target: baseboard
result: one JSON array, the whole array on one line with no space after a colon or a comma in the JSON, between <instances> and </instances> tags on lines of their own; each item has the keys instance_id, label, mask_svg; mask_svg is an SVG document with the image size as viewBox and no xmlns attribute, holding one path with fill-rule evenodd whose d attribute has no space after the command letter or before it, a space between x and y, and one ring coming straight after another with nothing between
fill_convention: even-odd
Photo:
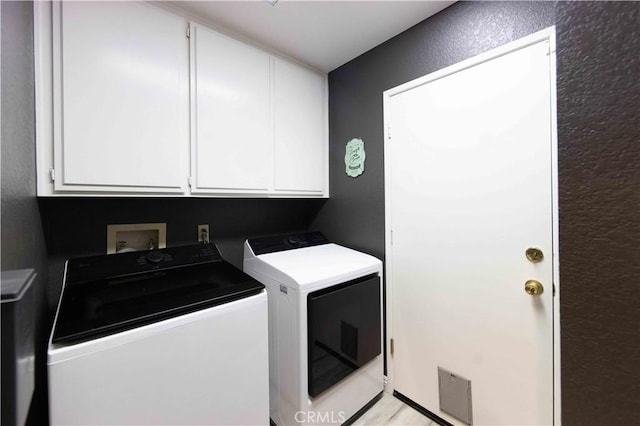
<instances>
[{"instance_id":1,"label":"baseboard","mask_svg":"<svg viewBox=\"0 0 640 426\"><path fill-rule=\"evenodd\" d=\"M359 410L352 416L343 423L342 426L348 426L352 424L367 411L377 402L382 398L384 392L381 392L377 395L371 400L363 407Z\"/></svg>"},{"instance_id":2,"label":"baseboard","mask_svg":"<svg viewBox=\"0 0 640 426\"><path fill-rule=\"evenodd\" d=\"M415 402L402 394L394 390L393 396L414 409L437 423L442 426L454 426L444 419L420 405Z\"/></svg>"}]
</instances>

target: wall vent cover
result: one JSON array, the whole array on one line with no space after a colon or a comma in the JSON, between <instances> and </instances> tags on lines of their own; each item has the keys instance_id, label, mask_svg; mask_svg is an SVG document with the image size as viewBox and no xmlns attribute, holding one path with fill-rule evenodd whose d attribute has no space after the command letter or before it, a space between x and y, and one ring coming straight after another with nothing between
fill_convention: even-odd
<instances>
[{"instance_id":1,"label":"wall vent cover","mask_svg":"<svg viewBox=\"0 0 640 426\"><path fill-rule=\"evenodd\" d=\"M472 404L471 381L440 367L438 367L439 402L440 410L464 422L469 425L472 425Z\"/></svg>"}]
</instances>

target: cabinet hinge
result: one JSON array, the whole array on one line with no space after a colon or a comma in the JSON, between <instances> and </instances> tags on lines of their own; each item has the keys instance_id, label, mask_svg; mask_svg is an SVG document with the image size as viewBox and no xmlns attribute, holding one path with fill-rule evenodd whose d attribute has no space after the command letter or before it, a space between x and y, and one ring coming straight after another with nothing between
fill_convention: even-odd
<instances>
[{"instance_id":1,"label":"cabinet hinge","mask_svg":"<svg viewBox=\"0 0 640 426\"><path fill-rule=\"evenodd\" d=\"M390 141L391 137L391 126L388 126L387 133L387 137Z\"/></svg>"},{"instance_id":2,"label":"cabinet hinge","mask_svg":"<svg viewBox=\"0 0 640 426\"><path fill-rule=\"evenodd\" d=\"M55 182L55 169L51 168L53 169L50 169L49 174L50 172L50 178L51 182Z\"/></svg>"},{"instance_id":3,"label":"cabinet hinge","mask_svg":"<svg viewBox=\"0 0 640 426\"><path fill-rule=\"evenodd\" d=\"M188 179L188 183L189 187L193 187L193 178L191 175Z\"/></svg>"},{"instance_id":4,"label":"cabinet hinge","mask_svg":"<svg viewBox=\"0 0 640 426\"><path fill-rule=\"evenodd\" d=\"M187 24L186 33L186 37L189 38L190 38L190 24L191 23Z\"/></svg>"},{"instance_id":5,"label":"cabinet hinge","mask_svg":"<svg viewBox=\"0 0 640 426\"><path fill-rule=\"evenodd\" d=\"M552 294L554 298L556 295L556 288L555 284L556 283L552 284Z\"/></svg>"},{"instance_id":6,"label":"cabinet hinge","mask_svg":"<svg viewBox=\"0 0 640 426\"><path fill-rule=\"evenodd\" d=\"M393 230L390 230L390 245L393 245Z\"/></svg>"},{"instance_id":7,"label":"cabinet hinge","mask_svg":"<svg viewBox=\"0 0 640 426\"><path fill-rule=\"evenodd\" d=\"M394 355L394 340L392 337L390 340L390 351L391 355Z\"/></svg>"}]
</instances>

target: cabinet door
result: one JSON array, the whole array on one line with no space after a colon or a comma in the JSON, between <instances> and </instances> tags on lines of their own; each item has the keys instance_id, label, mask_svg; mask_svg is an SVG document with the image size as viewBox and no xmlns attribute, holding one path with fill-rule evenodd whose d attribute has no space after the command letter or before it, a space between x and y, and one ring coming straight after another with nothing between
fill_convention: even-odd
<instances>
[{"instance_id":1,"label":"cabinet door","mask_svg":"<svg viewBox=\"0 0 640 426\"><path fill-rule=\"evenodd\" d=\"M195 166L195 179L194 192L263 191L270 189L272 183L273 158L270 107L270 55L191 22L192 132L192 162Z\"/></svg>"},{"instance_id":2,"label":"cabinet door","mask_svg":"<svg viewBox=\"0 0 640 426\"><path fill-rule=\"evenodd\" d=\"M54 31L54 157L56 172L55 190L182 192L186 187L187 175L185 166L188 159L188 45L185 21L180 17L144 2L60 2L53 5Z\"/></svg>"},{"instance_id":3,"label":"cabinet door","mask_svg":"<svg viewBox=\"0 0 640 426\"><path fill-rule=\"evenodd\" d=\"M275 191L324 192L328 166L327 161L326 81L324 76L301 67L279 59L274 59L274 83L275 187Z\"/></svg>"}]
</instances>

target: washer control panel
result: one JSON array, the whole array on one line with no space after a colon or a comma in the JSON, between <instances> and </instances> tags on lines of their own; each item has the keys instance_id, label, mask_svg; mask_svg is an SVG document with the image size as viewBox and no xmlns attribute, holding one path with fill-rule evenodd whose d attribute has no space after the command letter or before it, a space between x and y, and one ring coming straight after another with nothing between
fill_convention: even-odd
<instances>
[{"instance_id":1,"label":"washer control panel","mask_svg":"<svg viewBox=\"0 0 640 426\"><path fill-rule=\"evenodd\" d=\"M210 262L217 262L223 260L215 244L211 243L182 246L144 251L130 252L70 259L67 263L65 284L70 285L94 281L108 277L135 275L152 271Z\"/></svg>"}]
</instances>

